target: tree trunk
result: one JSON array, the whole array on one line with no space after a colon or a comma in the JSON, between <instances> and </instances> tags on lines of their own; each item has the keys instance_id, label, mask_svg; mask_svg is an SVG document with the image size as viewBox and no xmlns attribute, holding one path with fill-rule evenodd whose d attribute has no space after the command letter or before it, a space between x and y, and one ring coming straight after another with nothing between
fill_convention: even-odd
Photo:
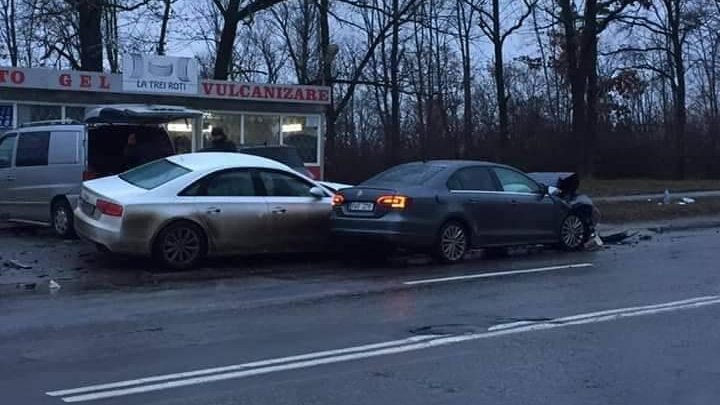
<instances>
[{"instance_id":1,"label":"tree trunk","mask_svg":"<svg viewBox=\"0 0 720 405\"><path fill-rule=\"evenodd\" d=\"M597 67L597 60L598 56L597 51L598 36L597 17L598 12L597 5L597 0L587 0L585 12L585 25L583 29L582 42L580 49L581 59L580 63L581 69L582 81L586 82L585 95L586 93L585 106L584 128L581 131L579 139L582 141L582 153L581 174L590 177L594 176L594 168L595 146L598 120L597 111L598 86Z\"/></svg>"},{"instance_id":2,"label":"tree trunk","mask_svg":"<svg viewBox=\"0 0 720 405\"><path fill-rule=\"evenodd\" d=\"M468 36L466 36L464 46L465 50L462 63L463 67L463 102L464 106L463 143L463 152L464 158L468 156L472 147L473 123L472 92L472 87L470 45L470 40Z\"/></svg>"},{"instance_id":3,"label":"tree trunk","mask_svg":"<svg viewBox=\"0 0 720 405\"><path fill-rule=\"evenodd\" d=\"M172 8L172 4L173 0L163 0L164 4L164 7L161 24L159 37L157 47L157 55L165 55L166 51L167 37L168 26Z\"/></svg>"},{"instance_id":4,"label":"tree trunk","mask_svg":"<svg viewBox=\"0 0 720 405\"><path fill-rule=\"evenodd\" d=\"M238 13L240 4L240 0L229 0L223 16L224 20L219 43L216 52L216 57L213 78L217 80L227 80L229 76L230 68L233 58L233 51L239 23L239 17Z\"/></svg>"},{"instance_id":5,"label":"tree trunk","mask_svg":"<svg viewBox=\"0 0 720 405\"><path fill-rule=\"evenodd\" d=\"M330 36L329 17L330 7L329 0L320 0L318 11L320 34L319 47L321 85L333 87L331 55L329 50L330 46ZM336 127L336 121L337 117L332 102L326 109L325 157L327 172L333 173L336 155L336 144L337 140Z\"/></svg>"},{"instance_id":6,"label":"tree trunk","mask_svg":"<svg viewBox=\"0 0 720 405\"><path fill-rule=\"evenodd\" d=\"M79 19L79 33L78 33L80 48L80 69L84 71L94 71L101 72L103 69L103 47L102 18L103 0L78 0L73 2L78 13Z\"/></svg>"},{"instance_id":7,"label":"tree trunk","mask_svg":"<svg viewBox=\"0 0 720 405\"><path fill-rule=\"evenodd\" d=\"M400 49L400 43L399 33L400 29L399 14L399 0L392 0L393 22L391 34L390 69L391 100L390 123L390 129L385 133L386 145L386 165L391 166L396 163L398 141L400 134L401 125L400 120L400 85L399 81Z\"/></svg>"},{"instance_id":8,"label":"tree trunk","mask_svg":"<svg viewBox=\"0 0 720 405\"><path fill-rule=\"evenodd\" d=\"M673 7L673 11L669 13L671 25L671 37L673 62L677 84L675 104L674 108L675 116L675 135L677 159L676 164L676 175L678 179L684 179L687 175L686 171L687 159L686 128L687 119L686 102L686 78L684 62L680 28L681 19L680 12L680 6L678 1L673 1L671 7Z\"/></svg>"},{"instance_id":9,"label":"tree trunk","mask_svg":"<svg viewBox=\"0 0 720 405\"><path fill-rule=\"evenodd\" d=\"M499 129L500 155L502 159L506 159L507 150L509 146L510 137L509 130L508 103L508 99L506 94L504 73L503 42L501 30L500 11L500 7L499 0L493 0L492 9L492 31L494 35L492 39L494 50L494 75L498 107Z\"/></svg>"}]
</instances>

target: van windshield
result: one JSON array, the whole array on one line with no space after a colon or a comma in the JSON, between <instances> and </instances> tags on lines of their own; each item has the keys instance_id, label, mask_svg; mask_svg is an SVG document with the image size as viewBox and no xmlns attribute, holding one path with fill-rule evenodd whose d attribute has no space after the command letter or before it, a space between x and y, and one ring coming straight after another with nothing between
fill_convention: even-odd
<instances>
[{"instance_id":1,"label":"van windshield","mask_svg":"<svg viewBox=\"0 0 720 405\"><path fill-rule=\"evenodd\" d=\"M148 190L156 188L164 184L191 172L191 170L165 159L161 159L156 161L137 167L119 175L121 179L135 186Z\"/></svg>"}]
</instances>

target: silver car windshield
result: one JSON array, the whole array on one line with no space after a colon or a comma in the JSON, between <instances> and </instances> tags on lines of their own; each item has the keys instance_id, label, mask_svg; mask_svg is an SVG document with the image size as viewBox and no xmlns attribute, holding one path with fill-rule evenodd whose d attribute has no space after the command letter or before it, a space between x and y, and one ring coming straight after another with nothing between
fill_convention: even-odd
<instances>
[{"instance_id":1,"label":"silver car windshield","mask_svg":"<svg viewBox=\"0 0 720 405\"><path fill-rule=\"evenodd\" d=\"M191 170L165 159L160 159L130 170L119 175L121 179L135 186L149 190L156 188L166 183L191 172Z\"/></svg>"}]
</instances>

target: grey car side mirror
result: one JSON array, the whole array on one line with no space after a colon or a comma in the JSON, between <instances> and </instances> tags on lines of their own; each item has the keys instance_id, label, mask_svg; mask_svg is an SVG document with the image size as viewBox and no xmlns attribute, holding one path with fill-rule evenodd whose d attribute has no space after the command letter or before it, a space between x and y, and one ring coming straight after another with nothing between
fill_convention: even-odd
<instances>
[{"instance_id":1,"label":"grey car side mirror","mask_svg":"<svg viewBox=\"0 0 720 405\"><path fill-rule=\"evenodd\" d=\"M320 199L326 196L326 193L319 187L312 187L309 191L311 195L315 197L316 198Z\"/></svg>"},{"instance_id":2,"label":"grey car side mirror","mask_svg":"<svg viewBox=\"0 0 720 405\"><path fill-rule=\"evenodd\" d=\"M548 195L555 196L559 195L561 193L560 189L557 188L552 186L549 186L548 189Z\"/></svg>"}]
</instances>

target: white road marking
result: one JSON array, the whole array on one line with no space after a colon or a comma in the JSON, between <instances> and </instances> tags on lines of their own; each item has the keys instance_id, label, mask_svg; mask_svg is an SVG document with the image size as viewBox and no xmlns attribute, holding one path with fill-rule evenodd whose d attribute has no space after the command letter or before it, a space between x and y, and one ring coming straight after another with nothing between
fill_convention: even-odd
<instances>
[{"instance_id":1,"label":"white road marking","mask_svg":"<svg viewBox=\"0 0 720 405\"><path fill-rule=\"evenodd\" d=\"M535 273L563 270L594 267L592 263L580 263L578 264L574 264L555 266L536 268L522 270L504 271L457 276L409 281L403 282L404 285L417 285L465 280L507 276L513 275Z\"/></svg>"},{"instance_id":2,"label":"white road marking","mask_svg":"<svg viewBox=\"0 0 720 405\"><path fill-rule=\"evenodd\" d=\"M715 302L720 296L705 296L690 299L653 305L633 307L601 311L582 314L540 321L520 321L495 325L489 328L488 331L494 331L511 329L519 327L549 323L564 323L596 318L600 317L618 315L623 316L628 313L633 314L637 312L641 312L649 314L656 310L662 311L668 309L683 308L693 304L707 302Z\"/></svg>"},{"instance_id":3,"label":"white road marking","mask_svg":"<svg viewBox=\"0 0 720 405\"><path fill-rule=\"evenodd\" d=\"M538 322L522 325L518 322L491 327L487 332L454 336L437 337L433 336L424 336L403 340L361 346L256 362L243 365L231 366L235 371L206 375L208 369L101 385L46 393L53 396L68 395L61 398L65 403L81 402L129 395L253 376L375 357L415 351L453 344L514 334L609 321L620 319L720 304L720 295L716 295L652 305L622 308L563 317L544 322ZM164 381L158 383L94 392L103 389L98 387L124 387L158 381ZM337 353L326 357L321 357L316 353ZM251 364L255 364L257 368L245 369ZM72 395L79 392L91 392L86 394ZM167 381L176 378L182 378L172 381Z\"/></svg>"},{"instance_id":4,"label":"white road marking","mask_svg":"<svg viewBox=\"0 0 720 405\"><path fill-rule=\"evenodd\" d=\"M156 382L200 376L233 371L293 362L329 356L340 355L362 351L379 349L392 346L396 346L436 338L436 335L428 335L424 336L414 336L410 338L373 344L351 347L340 349L315 352L299 355L225 366L164 375L159 375L142 378L111 383L87 386L71 389L47 392L46 394L50 396L63 396L124 387Z\"/></svg>"}]
</instances>

